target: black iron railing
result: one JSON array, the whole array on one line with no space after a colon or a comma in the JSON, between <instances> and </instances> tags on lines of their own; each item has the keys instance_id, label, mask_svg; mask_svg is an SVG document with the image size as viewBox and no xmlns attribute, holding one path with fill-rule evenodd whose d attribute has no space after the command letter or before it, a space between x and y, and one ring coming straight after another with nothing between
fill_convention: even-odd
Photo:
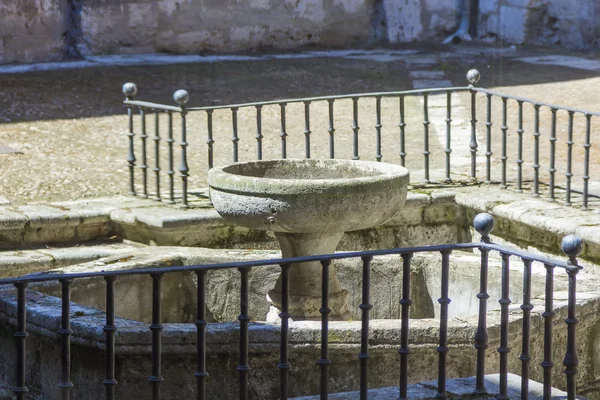
<instances>
[{"instance_id":1,"label":"black iron railing","mask_svg":"<svg viewBox=\"0 0 600 400\"><path fill-rule=\"evenodd\" d=\"M369 352L370 271L373 257L391 254L400 254L403 261L402 290L400 303L402 319L398 327L401 334L399 376L400 399L407 399L408 378L410 369L409 310L411 303L411 258L418 253L442 253L439 330L437 398L446 398L446 356L449 350L448 337L448 310L451 301L448 296L451 255L453 251L479 249L481 257L478 327L473 338L476 351L476 388L478 393L485 393L484 379L488 342L487 309L488 257L490 252L498 252L502 258L500 346L497 350L500 354L500 392L497 398L507 399L508 351L508 307L510 303L510 260L516 258L520 259L523 265L522 343L521 354L522 398L527 398L530 362L531 312L531 266L533 261L542 262L546 268L544 323L544 359L540 361L543 368L544 399L551 399L553 359L552 331L554 323L553 290L555 269L564 270L568 276L568 293L567 342L564 360L568 399L575 399L578 360L576 346L576 278L580 268L575 257L582 252L582 239L572 235L565 237L561 248L568 256L568 261L551 259L491 243L489 237L495 223L489 214L479 214L474 221L475 228L482 236L482 242L342 253L296 258L220 264L63 274L58 277L54 274L40 274L0 280L0 285L12 285L16 287L17 308L16 312L17 328L15 333L17 356L13 391L17 399L24 400L28 391L26 379L27 336L27 285L33 282L58 281L62 284L62 322L59 330L62 346L62 379L57 384L61 391L63 399L70 399L74 388L71 378L70 341L70 285L75 280L103 277L106 284L106 320L103 329L106 342L105 362L106 372L104 382L107 399L115 399L115 335L119 327L115 323L115 284L121 276L144 275L152 277L152 320L149 327L152 338L152 367L148 372L154 399L160 399L162 386L168 384L161 375L161 280L164 274L186 271L194 272L198 275L197 300L196 385L197 399L207 399L210 366L206 361L206 295L211 289L207 287L206 276L211 270L239 269L241 285L240 294L238 383L239 399L247 399L249 391L248 382L252 360L249 356L248 338L249 310L248 306L249 274L250 269L279 264L282 275L282 297L279 362L272 366L274 371L279 370L279 397L287 400L290 386L289 338L289 271L295 264L310 261L320 261L322 265L321 352L317 363L321 370L320 399L327 399L329 391L329 367L335 360L329 357L329 286L330 264L335 259L362 258L362 324L359 355L360 373L360 399L367 399Z\"/></svg>"},{"instance_id":2,"label":"black iron railing","mask_svg":"<svg viewBox=\"0 0 600 400\"><path fill-rule=\"evenodd\" d=\"M382 162L382 117L386 111L382 109L382 99L397 99L399 115L397 126L400 165L405 166L407 157L422 157L424 182L434 183L430 175L431 150L430 146L431 124L435 121L439 131L445 126L445 143L441 143L444 155L444 182L452 181L451 175L459 168L453 163L452 152L462 150L470 153L470 171L465 172L471 180L478 180L478 156L480 152L478 140L485 142L483 181L490 183L496 181L492 174L494 160L499 160L501 173L499 181L503 188L512 183L518 191L523 191L525 185L530 185L532 196L540 196L540 185L547 187L547 197L556 199L556 190L560 188L566 205L572 205L574 192L581 196L581 206L587 209L589 202L590 158L592 122L600 113L566 107L505 94L473 86L479 81L479 72L472 70L468 73L469 86L327 96L267 101L207 107L188 107L188 93L182 90L177 91L174 96L177 106L166 105L134 100L138 88L132 83L125 84L123 90L129 117L129 147L127 159L130 174L129 193L174 203L175 146L173 114L181 118L179 162L183 206L188 206L187 184L189 175L187 129L186 118L189 113L202 112L206 114L206 169L212 168L215 156L215 139L212 116L217 112L229 111L231 115L231 162L240 162L240 141L238 115L241 111L254 110L256 133L256 160L263 159L264 123L263 109L270 106L279 108L281 158L288 158L288 122L285 114L289 106L295 104L303 105L304 121L304 158L314 157L314 147L310 138L318 131L329 135L329 158L336 158L335 105L344 100L352 102L350 128L352 132L352 159L361 159L360 144L365 138L359 125L359 116L366 112L360 107L373 100L375 104L375 150L374 159ZM452 147L453 134L453 97L462 93L470 99L470 111L465 116L470 126L470 139L467 150ZM407 148L407 121L413 114L407 114L406 99L417 97L422 103L422 149ZM166 198L161 197L160 141L159 114L167 114L167 147L161 151L168 151L168 189ZM530 139L533 143L529 163L524 160L524 141L527 137L524 124L524 105L530 105L534 122ZM443 121L430 120L430 99L433 95L445 99L446 116ZM557 148L557 113L568 117L567 137L560 149ZM327 127L316 127L311 118L311 110L318 106L327 109ZM582 171L576 175L573 167L573 150L575 146L583 149ZM558 184L557 149L566 154L563 184ZM485 95L485 129L478 122L478 98ZM575 135L574 121L585 117L585 134ZM492 143L497 135L501 135L500 158L494 158ZM510 106L517 105L515 127L509 128ZM154 144L154 164L150 166L147 151L149 138ZM540 115L548 109L550 113L549 126L540 127ZM146 119L148 114L154 116L153 138L149 137ZM493 112L499 112L501 120L500 132L494 132ZM149 191L148 168L155 174L155 184L151 194ZM141 190L136 188L136 165L141 171ZM517 170L515 179L509 176L512 157ZM573 179L578 174L582 184L573 188ZM547 140L549 149L540 148L541 139ZM134 115L139 111L140 123L134 125ZM195 158L200 148L189 148ZM547 169L542 168L540 153L547 164ZM507 139L513 129L517 139ZM509 154L508 149L517 147L516 154ZM202 133L193 131L195 138ZM139 126L138 132L133 128Z\"/></svg>"}]
</instances>

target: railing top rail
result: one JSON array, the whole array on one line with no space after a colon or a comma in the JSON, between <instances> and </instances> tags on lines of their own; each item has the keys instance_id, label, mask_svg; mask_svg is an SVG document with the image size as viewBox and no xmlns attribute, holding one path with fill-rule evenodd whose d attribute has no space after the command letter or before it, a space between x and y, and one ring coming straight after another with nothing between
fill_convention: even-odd
<instances>
[{"instance_id":1,"label":"railing top rail","mask_svg":"<svg viewBox=\"0 0 600 400\"><path fill-rule=\"evenodd\" d=\"M553 109L562 110L569 112L579 113L587 115L596 116L600 116L600 112L594 112L586 110L552 104L533 100L528 98L517 96L512 95L508 95L504 93L478 87L474 87L473 90L482 93L496 96L532 104L534 105L546 107Z\"/></svg>"},{"instance_id":2,"label":"railing top rail","mask_svg":"<svg viewBox=\"0 0 600 400\"><path fill-rule=\"evenodd\" d=\"M190 107L186 110L193 111L212 110L262 106L295 103L329 100L350 99L354 98L375 97L389 97L405 95L411 95L427 93L446 92L456 92L469 90L469 87L444 87L438 88L417 89L401 91L381 92L357 93L351 94L335 95L301 98L274 100L257 102L234 104L213 106L195 107Z\"/></svg>"},{"instance_id":3,"label":"railing top rail","mask_svg":"<svg viewBox=\"0 0 600 400\"><path fill-rule=\"evenodd\" d=\"M568 270L581 268L566 261L556 260L543 256L490 243L478 242L480 243L466 243L424 246L419 247L401 248L352 252L342 252L334 254L309 256L301 257L224 263L169 267L142 268L116 271L105 270L97 272L92 272L57 274L52 272L27 275L20 277L0 279L0 285L49 281L121 275L146 275L176 272L193 272L203 270L210 270L254 267L287 264L303 262L342 259L408 253L439 252L457 250L465 250L478 248L497 251L530 260L539 262Z\"/></svg>"},{"instance_id":4,"label":"railing top rail","mask_svg":"<svg viewBox=\"0 0 600 400\"><path fill-rule=\"evenodd\" d=\"M142 108L158 110L165 111L177 112L181 112L182 110L181 108L176 106L172 106L156 103L142 101L132 100L125 100L124 103L126 105L134 106Z\"/></svg>"}]
</instances>

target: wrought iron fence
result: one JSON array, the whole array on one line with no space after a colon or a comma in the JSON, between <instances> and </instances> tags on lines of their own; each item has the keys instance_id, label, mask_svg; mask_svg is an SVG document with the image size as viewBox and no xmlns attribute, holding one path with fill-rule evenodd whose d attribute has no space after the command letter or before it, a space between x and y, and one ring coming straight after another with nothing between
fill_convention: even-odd
<instances>
[{"instance_id":1,"label":"wrought iron fence","mask_svg":"<svg viewBox=\"0 0 600 400\"><path fill-rule=\"evenodd\" d=\"M370 274L371 262L374 257L392 254L401 255L403 263L401 303L399 384L400 398L407 399L408 375L410 369L409 312L411 305L411 258L418 253L442 253L439 330L437 398L446 398L446 359L448 351L448 308L451 300L448 296L451 253L456 250L478 249L480 253L480 279L478 325L473 337L476 351L476 392L485 393L484 375L486 370L488 285L488 257L490 252L498 252L502 257L500 346L497 350L499 354L500 388L499 398L507 398L507 383L509 343L510 267L511 257L521 258L523 274L522 331L521 365L521 387L523 398L527 398L530 363L532 261L542 262L546 267L544 322L544 358L541 362L543 373L544 399L551 399L553 359L553 347L552 343L554 310L553 295L555 268L565 271L568 276L568 293L567 342L564 360L568 399L575 399L578 360L576 346L576 278L580 268L576 258L582 251L582 239L572 235L565 237L562 243L562 251L568 255L568 261L551 259L491 243L489 236L495 223L489 214L479 214L474 221L474 227L482 236L482 242L342 253L296 258L219 264L139 269L113 272L109 271L57 275L47 273L0 280L0 285L15 285L17 299L15 344L17 361L13 391L17 399L24 400L28 391L26 379L27 336L27 287L31 282L58 281L62 286L62 318L59 332L62 346L62 379L57 383L64 399L70 399L75 388L71 380L70 338L71 334L70 284L75 280L102 277L106 283L106 320L103 328L106 342L105 362L106 374L104 381L107 399L114 399L117 382L115 378L115 335L118 329L115 323L115 283L119 277L130 275L146 275L152 278L152 321L149 327L152 338L152 369L148 372L154 400L161 398L161 387L166 384L161 374L161 280L164 274L185 271L194 272L198 276L196 326L197 330L196 353L197 358L196 371L189 379L196 382L197 399L205 399L210 368L206 361L206 296L210 290L206 283L206 274L218 269L239 269L241 285L240 293L238 387L239 399L247 399L249 374L248 327L250 321L248 302L250 269L279 264L282 275L282 299L279 361L272 369L280 372L279 398L287 400L290 386L289 340L289 300L290 289L289 270L297 263L319 260L322 265L321 326L320 357L317 363L321 370L320 399L327 399L329 391L328 367L335 361L330 359L328 347L329 329L329 288L330 266L333 260L347 258L362 259L362 323L359 358L360 368L360 399L367 399L369 356Z\"/></svg>"},{"instance_id":2,"label":"wrought iron fence","mask_svg":"<svg viewBox=\"0 0 600 400\"><path fill-rule=\"evenodd\" d=\"M444 160L443 182L451 182L453 173L459 169L453 161L452 152L463 151L470 153L470 171L465 172L471 181L481 180L487 183L498 181L505 189L512 183L519 192L527 186L533 196L540 196L540 185L547 189L547 197L554 200L557 196L557 188L564 194L564 205L572 205L575 192L581 196L581 205L585 210L589 206L590 154L592 142L592 117L600 117L600 113L566 107L497 92L474 86L479 80L479 71L471 70L467 75L470 86L312 97L205 107L188 107L189 93L179 89L174 96L177 107L135 100L137 88L133 83L124 84L123 90L129 117L129 147L127 161L129 168L129 193L175 203L174 164L175 160L174 115L181 120L178 170L181 181L182 204L188 206L188 178L190 174L187 156L197 157L201 150L206 152L206 170L213 167L215 155L215 130L213 126L213 115L217 112L230 112L230 122L232 162L240 161L238 116L240 112L254 110L256 151L256 160L263 160L264 120L262 111L266 107L278 107L280 158L288 158L288 125L286 111L291 105L303 105L304 123L304 158L314 157L314 146L310 142L316 128L311 118L311 110L318 106L327 111L327 126L317 128L328 135L328 158L336 158L336 120L335 105L345 100L352 102L350 127L352 132L352 159L360 159L360 146L365 134L360 134L359 115L367 111L360 106L374 100L375 123L372 128L375 135L375 160L382 161L382 117L391 117L389 109L382 110L382 100L397 101L397 140L399 147L399 163L406 167L407 157L422 157L424 182L431 183L431 123L436 122L438 129L445 126L445 132L438 132ZM470 110L464 119L469 119L470 133L467 150L465 144L453 144L456 127L452 125L455 98L462 94L469 98ZM405 102L416 97L422 104L422 134L421 149L407 147L408 119L415 117L413 106L408 113ZM206 149L192 148L188 151L188 129L186 120L189 113L205 113L205 135L194 129L193 136L203 135L206 139ZM165 195L161 195L160 135L159 120L161 113L167 116L168 189ZM564 145L558 149L565 158L564 183L560 186L557 181L557 114L568 116L568 127ZM445 103L445 118L441 121L430 121L430 99L435 96L437 102ZM581 147L583 154L574 161L582 166L580 186L574 187L573 146ZM497 180L493 175L494 156L492 144L500 138L500 175ZM533 114L532 134L527 138L524 125L524 115L529 117L530 113L524 111L524 105L531 105ZM484 96L485 130L478 123L479 94ZM531 163L524 160L524 139L531 139L532 155ZM150 138L146 122L148 114L154 117L154 136ZM138 111L140 116L139 131L140 143L136 143L134 116ZM549 127L545 128L539 124L544 111L550 111ZM494 132L494 112L501 114L500 132ZM149 193L149 168L154 173L155 181L153 193ZM136 165L141 171L141 189L136 192ZM148 160L148 139L154 143L154 156ZM485 142L484 161L479 162L480 146L478 141ZM574 128L574 120L585 118L585 128ZM547 135L548 149L539 147L543 134ZM507 169L515 165L517 170L515 179L511 178ZM514 119L516 130L509 127L508 119ZM582 135L573 135L577 130L586 130ZM516 112L509 112L514 105L518 106ZM542 167L542 161L549 166L545 171ZM509 140L513 130L517 138ZM486 171L478 173L478 165ZM515 158L514 163L508 161Z\"/></svg>"}]
</instances>

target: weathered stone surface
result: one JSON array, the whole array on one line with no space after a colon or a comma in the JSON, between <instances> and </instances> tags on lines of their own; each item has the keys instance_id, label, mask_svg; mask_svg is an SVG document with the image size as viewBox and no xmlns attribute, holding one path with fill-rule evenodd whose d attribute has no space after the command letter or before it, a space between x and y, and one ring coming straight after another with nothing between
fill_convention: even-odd
<instances>
[{"instance_id":1,"label":"weathered stone surface","mask_svg":"<svg viewBox=\"0 0 600 400\"><path fill-rule=\"evenodd\" d=\"M65 52L65 33L69 27L69 10L70 6L68 0L30 0L26 1L0 0L0 16L2 16L2 23L0 27L0 63L27 62L48 61L62 59Z\"/></svg>"},{"instance_id":2,"label":"weathered stone surface","mask_svg":"<svg viewBox=\"0 0 600 400\"><path fill-rule=\"evenodd\" d=\"M328 45L338 45L364 41L368 38L371 2L363 0L337 1L331 3L313 0L275 2L264 0L240 0L230 4L197 0L179 3L168 0L153 2L134 0L117 3L85 0L83 4L82 18L83 42L87 50L95 54L159 51L178 53L189 53L208 50L217 51L235 51L264 47L289 48L312 43Z\"/></svg>"},{"instance_id":3,"label":"weathered stone surface","mask_svg":"<svg viewBox=\"0 0 600 400\"><path fill-rule=\"evenodd\" d=\"M397 43L410 42L418 40L423 32L423 28L421 20L422 7L420 0L407 0L401 3L391 0L383 0L384 11L387 18L388 38L390 43Z\"/></svg>"}]
</instances>

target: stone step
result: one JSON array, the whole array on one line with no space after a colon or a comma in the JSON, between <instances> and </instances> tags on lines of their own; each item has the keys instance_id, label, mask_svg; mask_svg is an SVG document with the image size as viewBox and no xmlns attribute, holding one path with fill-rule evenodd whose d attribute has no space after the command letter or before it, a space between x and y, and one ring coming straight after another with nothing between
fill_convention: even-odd
<instances>
[{"instance_id":1,"label":"stone step","mask_svg":"<svg viewBox=\"0 0 600 400\"><path fill-rule=\"evenodd\" d=\"M102 258L123 256L124 257L145 246L137 243L102 243L91 245L81 245L73 247L69 247L53 248L47 247L39 249L21 250L0 251L0 278L5 278L24 275L86 262Z\"/></svg>"},{"instance_id":2,"label":"stone step","mask_svg":"<svg viewBox=\"0 0 600 400\"><path fill-rule=\"evenodd\" d=\"M499 392L499 374L491 374L485 376L485 386L488 393L480 396L474 396L473 393L475 389L475 377L461 378L451 379L446 382L446 394L453 399L470 399L493 400ZM408 390L407 397L412 400L436 399L437 390L437 381L430 381L409 385ZM397 387L388 387L368 390L368 396L369 400L390 400L399 398L399 388ZM521 399L521 377L514 374L508 374L508 395L509 399L513 400ZM543 384L529 379L529 385L528 400L541 400L543 397ZM333 400L351 400L360 399L360 393L357 391L331 394L328 397ZM567 393L556 388L552 388L552 399L557 400L567 399ZM291 400L318 400L320 396L304 396L302 397L297 397ZM576 399L584 400L583 396Z\"/></svg>"}]
</instances>

